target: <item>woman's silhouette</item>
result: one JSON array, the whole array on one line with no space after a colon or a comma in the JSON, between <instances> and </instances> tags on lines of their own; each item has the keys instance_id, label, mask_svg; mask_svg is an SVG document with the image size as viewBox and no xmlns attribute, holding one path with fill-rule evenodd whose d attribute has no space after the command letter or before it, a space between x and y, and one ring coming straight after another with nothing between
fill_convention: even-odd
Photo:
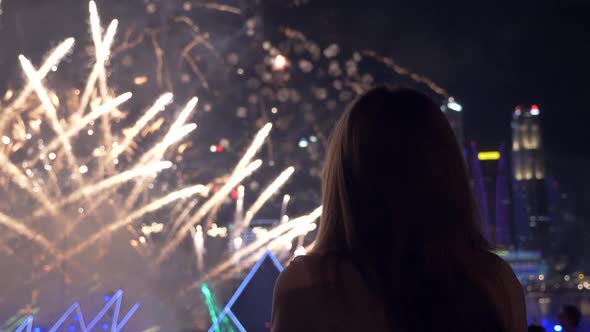
<instances>
[{"instance_id":1,"label":"woman's silhouette","mask_svg":"<svg viewBox=\"0 0 590 332\"><path fill-rule=\"evenodd\" d=\"M464 159L453 132L439 107L426 96L413 90L378 87L361 96L342 116L333 132L324 167L322 183L323 197L323 212L315 245L311 255L297 257L280 276L275 287L272 326L273 332L306 331L527 331L523 290L509 266L489 251L490 247L479 231L477 210L471 192Z\"/></svg>"}]
</instances>

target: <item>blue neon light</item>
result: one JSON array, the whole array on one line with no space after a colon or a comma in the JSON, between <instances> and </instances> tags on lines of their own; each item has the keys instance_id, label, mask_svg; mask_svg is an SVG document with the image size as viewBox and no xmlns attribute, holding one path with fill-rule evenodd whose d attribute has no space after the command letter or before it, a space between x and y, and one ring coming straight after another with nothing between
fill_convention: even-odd
<instances>
[{"instance_id":1,"label":"blue neon light","mask_svg":"<svg viewBox=\"0 0 590 332\"><path fill-rule=\"evenodd\" d=\"M254 265L242 282L234 294L230 299L220 314L217 319L209 329L208 332L214 332L221 322L227 314L234 323L240 332L246 332L246 330L235 316L231 310L231 308L258 270L266 258L269 257L277 269L281 272L283 271L283 267L278 260L272 253L270 250L266 250L263 255Z\"/></svg>"},{"instance_id":2,"label":"blue neon light","mask_svg":"<svg viewBox=\"0 0 590 332\"><path fill-rule=\"evenodd\" d=\"M563 331L562 330L562 326L560 325L555 325L554 327L554 331L559 332Z\"/></svg>"},{"instance_id":3,"label":"blue neon light","mask_svg":"<svg viewBox=\"0 0 590 332\"><path fill-rule=\"evenodd\" d=\"M61 329L62 324L66 321L68 317L72 316L72 321L79 323L67 326L69 331L76 331L79 325L81 331L91 331L110 308L115 305L112 323L113 324L103 323L102 327L105 331L111 327L111 332L120 332L133 315L138 310L140 306L138 303L134 304L120 322L118 320L122 298L123 290L119 290L113 295L92 321L87 327L79 305L77 302L71 305L62 315L48 332L56 332ZM40 332L43 330L39 327L33 328L33 316L28 316L14 332Z\"/></svg>"}]
</instances>

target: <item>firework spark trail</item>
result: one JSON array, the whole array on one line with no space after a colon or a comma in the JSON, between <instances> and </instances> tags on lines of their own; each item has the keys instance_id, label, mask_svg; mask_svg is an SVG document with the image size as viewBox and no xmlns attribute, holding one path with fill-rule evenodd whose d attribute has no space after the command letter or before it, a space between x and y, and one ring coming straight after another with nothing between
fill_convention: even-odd
<instances>
[{"instance_id":1,"label":"firework spark trail","mask_svg":"<svg viewBox=\"0 0 590 332\"><path fill-rule=\"evenodd\" d=\"M171 102L173 95L169 92L160 97L148 111L138 120L134 126L130 129L131 133L127 133L127 135L123 145L118 146L120 150L113 150L114 154L123 152L145 125L166 105ZM154 150L162 150L162 156L167 148L172 144L186 135L197 127L193 124L189 124L184 126L173 132L172 129L166 136L168 141L163 144L158 144L147 152L146 155L152 155ZM187 105L172 126L177 129L188 117L196 105L197 99L193 98ZM145 187L147 181L143 181L134 188L127 201L125 206L130 209L132 204ZM110 191L99 197L93 201L93 206L88 209L93 210L102 202L110 196ZM141 158L140 162L135 164L134 168L138 168L156 159ZM71 233L76 225L83 219L80 218L73 222L69 232L65 232L64 235ZM111 156L112 160L116 158L117 154L115 157ZM159 157L157 161L161 161Z\"/></svg>"},{"instance_id":2,"label":"firework spark trail","mask_svg":"<svg viewBox=\"0 0 590 332\"><path fill-rule=\"evenodd\" d=\"M250 268L252 264L259 260L266 250L269 250L273 252L281 248L286 243L291 243L294 238L304 236L315 229L316 227L315 223L311 223L302 224L295 227L286 233L272 240L265 246L261 248L259 247L257 251L237 266L233 268L221 275L215 277L215 282L218 283L222 282L230 278L237 273L243 270Z\"/></svg>"},{"instance_id":3,"label":"firework spark trail","mask_svg":"<svg viewBox=\"0 0 590 332\"><path fill-rule=\"evenodd\" d=\"M97 61L94 66L90 74L83 92L78 109L77 108L76 114L80 115L84 113L84 111L88 105L97 80L101 71L104 72L104 63L106 59L115 35L118 24L118 20L114 19L109 25L105 34L104 40L101 43L101 47L96 51L97 55Z\"/></svg>"},{"instance_id":4,"label":"firework spark trail","mask_svg":"<svg viewBox=\"0 0 590 332\"><path fill-rule=\"evenodd\" d=\"M74 38L68 38L57 46L51 53L37 72L38 77L42 80L65 56L71 49L75 42ZM24 88L13 102L5 108L2 118L0 120L0 128L3 129L5 122L12 113L12 111L21 107L29 96L33 91L33 86L29 81Z\"/></svg>"},{"instance_id":5,"label":"firework spark trail","mask_svg":"<svg viewBox=\"0 0 590 332\"><path fill-rule=\"evenodd\" d=\"M156 258L155 263L158 264L162 262L180 243L193 226L199 223L207 214L210 210L222 201L231 191L235 187L242 181L262 165L262 160L256 160L248 165L245 169L233 176L207 201L200 207L192 218L180 228L175 237L162 248L160 255Z\"/></svg>"},{"instance_id":6,"label":"firework spark trail","mask_svg":"<svg viewBox=\"0 0 590 332\"><path fill-rule=\"evenodd\" d=\"M156 101L152 107L146 111L142 117L136 122L134 126L128 129L125 133L125 138L123 143L117 145L112 152L111 156L111 160L115 159L128 148L131 143L134 139L150 120L156 116L162 109L172 101L173 95L172 93L166 93L159 97Z\"/></svg>"},{"instance_id":7,"label":"firework spark trail","mask_svg":"<svg viewBox=\"0 0 590 332\"><path fill-rule=\"evenodd\" d=\"M240 234L244 229L248 227L251 221L257 213L272 196L276 194L287 181L295 171L294 167L289 167L284 171L265 189L248 210L246 213L246 216L242 223L238 225L236 234Z\"/></svg>"},{"instance_id":8,"label":"firework spark trail","mask_svg":"<svg viewBox=\"0 0 590 332\"><path fill-rule=\"evenodd\" d=\"M239 185L237 192L236 207L234 215L234 219L235 223L239 225L242 224L243 216L243 205L244 201L245 189L243 185Z\"/></svg>"},{"instance_id":9,"label":"firework spark trail","mask_svg":"<svg viewBox=\"0 0 590 332\"><path fill-rule=\"evenodd\" d=\"M40 190L35 190L36 186L30 182L28 177L21 173L20 169L11 162L5 155L0 153L0 167L4 172L15 184L29 194L40 203L49 211L53 214L57 213L56 209L54 205L48 197Z\"/></svg>"},{"instance_id":10,"label":"firework spark trail","mask_svg":"<svg viewBox=\"0 0 590 332\"><path fill-rule=\"evenodd\" d=\"M57 252L55 248L47 238L42 235L35 232L31 230L25 225L2 213L0 213L0 224L1 224L21 235L36 243L46 250L51 254L57 257Z\"/></svg>"},{"instance_id":11,"label":"firework spark trail","mask_svg":"<svg viewBox=\"0 0 590 332\"><path fill-rule=\"evenodd\" d=\"M19 59L22 67L33 88L40 99L45 109L45 114L47 114L49 121L55 132L59 135L64 132L63 128L57 117L57 111L50 99L46 89L43 87L38 75L30 61L24 55L19 55ZM80 174L79 174L76 160L71 150L71 145L67 137L60 136L63 147L71 169L73 178L80 183Z\"/></svg>"},{"instance_id":12,"label":"firework spark trail","mask_svg":"<svg viewBox=\"0 0 590 332\"><path fill-rule=\"evenodd\" d=\"M414 73L407 69L397 64L393 59L379 55L373 51L368 50L361 53L366 56L374 59L384 64L389 68L393 70L398 74L404 76L408 76L415 81L426 85L432 90L436 93L448 99L448 94L446 90L437 85L437 84L427 77Z\"/></svg>"},{"instance_id":13,"label":"firework spark trail","mask_svg":"<svg viewBox=\"0 0 590 332\"><path fill-rule=\"evenodd\" d=\"M59 134L59 136L51 141L43 150L42 153L45 154L57 148L59 144L77 134L81 130L93 121L102 115L107 113L111 111L120 105L128 100L132 97L132 92L127 92L115 98L110 100L97 108L86 115L80 120L75 122L72 127L68 128L65 132Z\"/></svg>"},{"instance_id":14,"label":"firework spark trail","mask_svg":"<svg viewBox=\"0 0 590 332\"><path fill-rule=\"evenodd\" d=\"M157 199L115 222L108 225L95 233L85 241L79 244L64 254L62 258L67 259L79 253L83 250L97 241L104 236L113 232L131 223L149 213L153 212L174 201L192 196L207 189L202 185L196 185L182 189L169 194L164 197Z\"/></svg>"},{"instance_id":15,"label":"firework spark trail","mask_svg":"<svg viewBox=\"0 0 590 332\"><path fill-rule=\"evenodd\" d=\"M151 161L161 160L167 148L181 139L188 134L196 129L196 124L190 124L182 127L178 131L175 135L170 137L168 142L163 142L161 149L163 150L156 157L150 160ZM136 185L133 190L130 194L129 197L125 203L125 206L129 208L129 207L133 206L139 196L143 191L150 181L146 181L145 178L142 182ZM138 165L146 163L139 161Z\"/></svg>"},{"instance_id":16,"label":"firework spark trail","mask_svg":"<svg viewBox=\"0 0 590 332\"><path fill-rule=\"evenodd\" d=\"M269 134L272 128L272 123L267 123L256 135L253 141L245 153L236 166L234 170L230 176L228 181L236 177L239 173L243 171L245 167L249 164L260 148L261 148ZM217 211L223 200L218 200L212 207L210 210ZM176 230L180 225L182 221L178 219L172 226L172 231Z\"/></svg>"},{"instance_id":17,"label":"firework spark trail","mask_svg":"<svg viewBox=\"0 0 590 332\"><path fill-rule=\"evenodd\" d=\"M244 155L238 163L233 173L239 172L243 170L250 162L252 158L253 158L264 143L270 132L272 128L272 123L267 123L257 134L250 147L249 147Z\"/></svg>"},{"instance_id":18,"label":"firework spark trail","mask_svg":"<svg viewBox=\"0 0 590 332\"><path fill-rule=\"evenodd\" d=\"M172 163L168 161L159 162L138 167L118 174L93 185L89 185L80 189L58 203L58 206L62 206L90 196L131 180L137 177L151 175L159 172L172 166Z\"/></svg>"},{"instance_id":19,"label":"firework spark trail","mask_svg":"<svg viewBox=\"0 0 590 332\"><path fill-rule=\"evenodd\" d=\"M199 6L204 8L216 10L233 14L240 15L242 14L241 9L237 7L226 5L212 2L208 2L206 3L194 3L195 6Z\"/></svg>"},{"instance_id":20,"label":"firework spark trail","mask_svg":"<svg viewBox=\"0 0 590 332\"><path fill-rule=\"evenodd\" d=\"M198 97L193 97L186 105L172 125L169 130L160 143L157 144L151 149L143 155L139 162L144 163L150 160L158 160L162 158L168 147L176 142L196 128L196 124L185 125L185 123L192 113L198 102ZM183 134L186 130L187 132Z\"/></svg>"},{"instance_id":21,"label":"firework spark trail","mask_svg":"<svg viewBox=\"0 0 590 332\"><path fill-rule=\"evenodd\" d=\"M89 4L90 24L90 28L95 50L96 65L99 65L98 72L98 87L99 93L103 102L110 100L108 90L106 72L104 64L108 58L110 50L110 46L106 45L107 49L102 49L102 28L100 23L100 19L95 1L90 1ZM103 135L104 145L107 149L107 153L110 153L110 149L112 148L112 138L110 118L109 114L104 114L101 118L101 129ZM114 165L107 163L100 166L101 171L97 172L97 177L101 177L106 165L110 170ZM105 42L109 42L109 40L105 37ZM100 161L104 163L104 159ZM112 45L112 40L110 42Z\"/></svg>"},{"instance_id":22,"label":"firework spark trail","mask_svg":"<svg viewBox=\"0 0 590 332\"><path fill-rule=\"evenodd\" d=\"M322 210L321 205L309 214L294 219L286 223L280 225L271 230L259 239L234 253L231 259L226 260L220 263L204 276L189 286L183 291L189 291L196 288L205 281L213 279L221 273L232 266L236 260L240 260L241 258L251 254L257 250L269 241L281 236L284 233L303 225L308 225L320 217Z\"/></svg>"},{"instance_id":23,"label":"firework spark trail","mask_svg":"<svg viewBox=\"0 0 590 332\"><path fill-rule=\"evenodd\" d=\"M290 195L287 194L283 196L283 199L280 212L279 221L279 222L283 223L284 222L288 220L284 220L286 215L288 204L290 200Z\"/></svg>"},{"instance_id":24,"label":"firework spark trail","mask_svg":"<svg viewBox=\"0 0 590 332\"><path fill-rule=\"evenodd\" d=\"M169 147L177 142L185 136L196 129L197 125L193 124L184 125L184 124L191 114L198 103L198 97L193 97L181 112L170 128L168 132L164 137L161 142L157 143L154 147L147 151L139 160L138 164L144 164L148 162L161 160ZM133 190L125 203L125 207L131 207L136 201L140 193L144 190L148 183L147 181L142 181L142 183L138 184Z\"/></svg>"},{"instance_id":25,"label":"firework spark trail","mask_svg":"<svg viewBox=\"0 0 590 332\"><path fill-rule=\"evenodd\" d=\"M135 178L140 177L150 176L163 170L171 167L172 163L168 161L160 161L148 164L138 164L132 169L111 177L95 184L86 186L71 195L59 203L60 207L65 205L98 193L103 194L90 202L93 204L86 210L89 214L106 199L110 197L111 193L124 183ZM62 239L69 235L83 219L83 215L81 217L71 222L68 229L66 229L62 236ZM35 213L37 215L43 211L39 211Z\"/></svg>"},{"instance_id":26,"label":"firework spark trail","mask_svg":"<svg viewBox=\"0 0 590 332\"><path fill-rule=\"evenodd\" d=\"M133 128L131 136L127 136L124 144L128 146L133 140L134 138L141 130L155 115L163 107L172 100L172 94L168 93L160 97L155 103L137 122ZM110 190L93 201L93 206L88 209L91 211L110 196ZM188 134L187 129L181 130L178 132L172 134L172 140L181 138L185 135ZM139 168L150 161L136 163L133 169ZM74 228L81 220L80 218L73 222L70 231L71 232ZM145 182L143 182L135 188L142 186ZM112 161L117 157L110 156ZM65 235L69 234L69 232L63 234ZM124 149L122 149L120 153L124 151ZM113 153L117 153L117 151L113 151ZM184 112L180 114L183 116Z\"/></svg>"},{"instance_id":27,"label":"firework spark trail","mask_svg":"<svg viewBox=\"0 0 590 332\"><path fill-rule=\"evenodd\" d=\"M197 265L197 269L199 272L203 270L204 266L204 234L201 225L197 225L196 230L191 228L191 234L193 238L193 242L194 246Z\"/></svg>"},{"instance_id":28,"label":"firework spark trail","mask_svg":"<svg viewBox=\"0 0 590 332\"><path fill-rule=\"evenodd\" d=\"M234 177L247 166L263 144L268 136L272 128L272 123L267 123L256 135L253 141L246 151L245 153L236 166L234 170L230 176L228 180ZM178 219L172 224L171 230L172 232L178 229L178 228L184 220ZM222 199L211 208L211 211L217 211L222 201Z\"/></svg>"},{"instance_id":29,"label":"firework spark trail","mask_svg":"<svg viewBox=\"0 0 590 332\"><path fill-rule=\"evenodd\" d=\"M98 68L99 92L103 100L108 97L108 93L106 75L104 64L109 52L110 48L105 49L101 48L103 43L101 35L102 35L100 20L97 9L95 1L90 1L89 4L90 21L91 33L95 49L96 63L100 67ZM105 43L109 42L105 35Z\"/></svg>"}]
</instances>

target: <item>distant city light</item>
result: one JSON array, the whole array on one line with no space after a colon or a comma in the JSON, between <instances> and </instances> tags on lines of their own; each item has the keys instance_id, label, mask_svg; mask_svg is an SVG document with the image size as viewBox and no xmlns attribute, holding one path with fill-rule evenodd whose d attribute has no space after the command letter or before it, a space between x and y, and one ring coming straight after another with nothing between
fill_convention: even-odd
<instances>
[{"instance_id":1,"label":"distant city light","mask_svg":"<svg viewBox=\"0 0 590 332\"><path fill-rule=\"evenodd\" d=\"M554 327L554 331L558 332L562 331L562 326L560 325L555 325Z\"/></svg>"},{"instance_id":2,"label":"distant city light","mask_svg":"<svg viewBox=\"0 0 590 332\"><path fill-rule=\"evenodd\" d=\"M530 110L530 114L534 116L536 116L540 114L540 111L537 105L532 105Z\"/></svg>"},{"instance_id":3,"label":"distant city light","mask_svg":"<svg viewBox=\"0 0 590 332\"><path fill-rule=\"evenodd\" d=\"M499 160L501 156L500 152L498 151L483 151L478 153L478 159L481 161L495 160Z\"/></svg>"},{"instance_id":4,"label":"distant city light","mask_svg":"<svg viewBox=\"0 0 590 332\"><path fill-rule=\"evenodd\" d=\"M284 56L279 54L274 58L272 66L275 71L283 70L287 65L287 60Z\"/></svg>"},{"instance_id":5,"label":"distant city light","mask_svg":"<svg viewBox=\"0 0 590 332\"><path fill-rule=\"evenodd\" d=\"M243 239L240 237L236 237L235 239L234 237L233 243L234 241L234 246L236 249L240 248L243 242Z\"/></svg>"},{"instance_id":6,"label":"distant city light","mask_svg":"<svg viewBox=\"0 0 590 332\"><path fill-rule=\"evenodd\" d=\"M308 147L309 144L307 139L303 138L301 138L298 144L298 145L300 148L304 148Z\"/></svg>"},{"instance_id":7,"label":"distant city light","mask_svg":"<svg viewBox=\"0 0 590 332\"><path fill-rule=\"evenodd\" d=\"M138 76L134 78L134 84L139 86L145 84L148 80L147 76Z\"/></svg>"},{"instance_id":8,"label":"distant city light","mask_svg":"<svg viewBox=\"0 0 590 332\"><path fill-rule=\"evenodd\" d=\"M521 108L520 106L516 106L515 109L515 114L518 116L522 115L521 114Z\"/></svg>"},{"instance_id":9,"label":"distant city light","mask_svg":"<svg viewBox=\"0 0 590 332\"><path fill-rule=\"evenodd\" d=\"M453 100L455 99L450 98L448 104L447 102L447 107L452 110L457 112L461 112L463 108L462 107L460 104L455 101Z\"/></svg>"},{"instance_id":10,"label":"distant city light","mask_svg":"<svg viewBox=\"0 0 590 332\"><path fill-rule=\"evenodd\" d=\"M79 168L79 173L84 174L88 172L88 167L85 165L81 165Z\"/></svg>"},{"instance_id":11,"label":"distant city light","mask_svg":"<svg viewBox=\"0 0 590 332\"><path fill-rule=\"evenodd\" d=\"M225 227L217 227L219 226L215 223L214 222L209 230L207 230L207 235L211 237L216 237L225 238L227 235L227 228Z\"/></svg>"}]
</instances>

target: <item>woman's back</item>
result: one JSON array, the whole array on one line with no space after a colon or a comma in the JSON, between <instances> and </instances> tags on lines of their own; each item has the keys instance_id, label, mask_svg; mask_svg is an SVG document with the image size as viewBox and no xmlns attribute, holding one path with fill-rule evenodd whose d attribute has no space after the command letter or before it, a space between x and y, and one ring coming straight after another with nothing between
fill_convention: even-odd
<instances>
[{"instance_id":1,"label":"woman's back","mask_svg":"<svg viewBox=\"0 0 590 332\"><path fill-rule=\"evenodd\" d=\"M310 254L312 255L296 257L280 276L275 287L275 293L273 303L273 312L272 331L281 332L304 331L396 331L395 326L391 326L382 297L372 287L368 287L364 278L350 259L333 255ZM511 332L526 331L526 315L522 287L507 264L495 255L487 253L475 254L473 258L489 267L488 273L475 277L492 301L495 308L500 314L503 325ZM454 331L453 327L441 326L437 331ZM424 311L424 320L432 315ZM472 331L480 331L476 326Z\"/></svg>"},{"instance_id":2,"label":"woman's back","mask_svg":"<svg viewBox=\"0 0 590 332\"><path fill-rule=\"evenodd\" d=\"M312 255L306 256L297 256L281 274L275 288L275 293L273 303L273 312L272 331L386 331L387 323L383 303L381 299L370 291L363 281L361 276L350 261L334 256Z\"/></svg>"},{"instance_id":3,"label":"woman's back","mask_svg":"<svg viewBox=\"0 0 590 332\"><path fill-rule=\"evenodd\" d=\"M362 96L342 115L334 130L326 156L322 178L322 214L313 252L317 256L302 259L284 272L278 283L275 310L275 332L285 332L284 320L307 321L299 330L308 331L321 323L321 330L381 330L429 332L434 331L524 331L524 301L522 291L509 267L495 256L487 253L491 247L479 230L480 217L471 190L464 157L452 129L438 105L425 95L413 90L381 87L373 89ZM285 313L306 312L295 317ZM370 328L362 328L369 323L377 325ZM342 320L342 326L333 325Z\"/></svg>"}]
</instances>

